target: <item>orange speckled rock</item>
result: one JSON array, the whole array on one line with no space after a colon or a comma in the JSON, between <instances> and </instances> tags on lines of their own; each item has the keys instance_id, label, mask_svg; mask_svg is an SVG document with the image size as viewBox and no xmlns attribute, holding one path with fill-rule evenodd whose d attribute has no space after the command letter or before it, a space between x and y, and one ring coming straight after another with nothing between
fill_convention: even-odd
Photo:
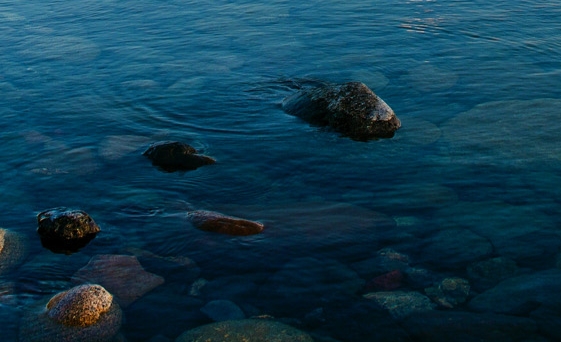
<instances>
[{"instance_id":1,"label":"orange speckled rock","mask_svg":"<svg viewBox=\"0 0 561 342\"><path fill-rule=\"evenodd\" d=\"M82 326L88 326L95 323L99 319L100 315L108 311L112 304L113 296L100 285L81 285L56 295L48 302L47 307L49 317L65 325Z\"/></svg>"}]
</instances>

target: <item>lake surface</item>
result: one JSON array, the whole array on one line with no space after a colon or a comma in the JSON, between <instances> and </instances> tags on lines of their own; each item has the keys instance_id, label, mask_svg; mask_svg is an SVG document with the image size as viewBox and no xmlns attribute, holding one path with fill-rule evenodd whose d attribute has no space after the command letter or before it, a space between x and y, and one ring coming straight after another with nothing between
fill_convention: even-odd
<instances>
[{"instance_id":1,"label":"lake surface","mask_svg":"<svg viewBox=\"0 0 561 342\"><path fill-rule=\"evenodd\" d=\"M561 336L561 290L542 274L561 272L561 20L561 4L536 0L482 1L268 1L266 5L253 1L70 0L66 1L0 2L0 204L0 226L24 238L25 255L16 267L0 274L0 334L3 340L18 340L19 324L33 306L75 285L71 276L99 254L136 255L146 271L162 276L165 282L123 309L125 319L121 331L126 340L174 339L184 331L212 322L200 309L215 298L233 301L247 317L268 315L311 334L317 341L433 341L453 336L457 340L551 341ZM330 82L362 81L391 106L403 124L393 138L359 143L324 127L315 127L282 111L281 101L309 79ZM38 212L60 206L84 210L100 225L102 232L81 251L66 256L43 248L36 232ZM382 304L362 296L367 292L401 292L426 295L445 278L462 278L470 282L470 295L449 309L433 298L430 312L397 315ZM156 141L183 141L218 162L189 172L162 172L141 154ZM199 231L187 220L186 212L196 209L210 210L265 223L264 233L246 237L235 237ZM371 289L372 280L398 269L403 275L395 287ZM476 297L498 298L513 310L482 307ZM388 250L398 256L399 266L382 260ZM531 288L535 296L523 291L509 293L515 286ZM480 322L499 322L495 332ZM499 259L497 268L482 267Z\"/></svg>"}]
</instances>

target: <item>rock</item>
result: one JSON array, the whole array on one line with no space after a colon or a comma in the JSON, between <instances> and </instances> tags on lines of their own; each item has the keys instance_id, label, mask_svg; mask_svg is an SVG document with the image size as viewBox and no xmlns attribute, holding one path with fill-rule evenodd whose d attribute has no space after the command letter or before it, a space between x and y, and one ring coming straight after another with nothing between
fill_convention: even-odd
<instances>
[{"instance_id":1,"label":"rock","mask_svg":"<svg viewBox=\"0 0 561 342\"><path fill-rule=\"evenodd\" d=\"M559 133L561 125L558 119L561 98L543 98L541 99L496 101L479 104L465 113L461 113L445 122L442 126L443 139L449 143L449 149L445 154L452 158L453 162L473 166L475 160L479 166L483 164L504 165L510 169L528 163L544 163L561 160L561 137Z\"/></svg>"},{"instance_id":2,"label":"rock","mask_svg":"<svg viewBox=\"0 0 561 342\"><path fill-rule=\"evenodd\" d=\"M58 294L51 298L43 310L33 310L24 317L20 329L20 341L110 341L119 331L122 319L122 313L118 304L113 300L113 296L100 285L88 284L75 287L67 291Z\"/></svg>"},{"instance_id":3,"label":"rock","mask_svg":"<svg viewBox=\"0 0 561 342\"><path fill-rule=\"evenodd\" d=\"M301 118L313 124L332 127L337 131L355 140L363 141L380 138L390 138L394 136L395 132L402 124L388 105L363 83L357 82L350 82L340 85L325 85L313 88L304 88L283 100L283 109L287 113Z\"/></svg>"},{"instance_id":4,"label":"rock","mask_svg":"<svg viewBox=\"0 0 561 342\"><path fill-rule=\"evenodd\" d=\"M40 234L42 245L54 252L70 254L77 251L84 246L96 236L100 229L93 219L86 213L80 210L72 210L61 207L47 210L37 214L38 226L37 232Z\"/></svg>"},{"instance_id":5,"label":"rock","mask_svg":"<svg viewBox=\"0 0 561 342\"><path fill-rule=\"evenodd\" d=\"M264 225L261 223L224 215L216 212L201 210L188 212L188 217L196 228L201 230L214 232L231 235L242 236L257 234L264 230Z\"/></svg>"},{"instance_id":6,"label":"rock","mask_svg":"<svg viewBox=\"0 0 561 342\"><path fill-rule=\"evenodd\" d=\"M1 275L11 270L20 263L23 259L26 253L26 249L23 240L20 236L20 234L1 228L0 229L0 275Z\"/></svg>"},{"instance_id":7,"label":"rock","mask_svg":"<svg viewBox=\"0 0 561 342\"><path fill-rule=\"evenodd\" d=\"M480 290L486 290L494 286L503 280L516 275L519 269L515 261L505 257L497 257L490 259L473 263L467 268L468 276L476 288Z\"/></svg>"},{"instance_id":8,"label":"rock","mask_svg":"<svg viewBox=\"0 0 561 342\"><path fill-rule=\"evenodd\" d=\"M394 291L392 292L374 292L363 295L363 297L374 301L383 308L389 311L389 312L393 318L400 319L404 318L414 313L424 313L433 310L435 306L428 297L425 296L418 292L413 291L409 292L399 291Z\"/></svg>"},{"instance_id":9,"label":"rock","mask_svg":"<svg viewBox=\"0 0 561 342\"><path fill-rule=\"evenodd\" d=\"M259 290L259 304L266 306L269 312L281 315L293 315L298 312L306 313L335 298L347 296L353 296L364 286L364 281L352 270L345 265L337 261L328 259L317 259L308 257L294 259L287 263L278 271L266 280Z\"/></svg>"},{"instance_id":10,"label":"rock","mask_svg":"<svg viewBox=\"0 0 561 342\"><path fill-rule=\"evenodd\" d=\"M400 324L409 334L411 341L425 341L438 342L461 341L521 341L540 341L531 339L537 332L536 322L528 318L494 314L479 314L468 312L434 310L420 315L409 316Z\"/></svg>"},{"instance_id":11,"label":"rock","mask_svg":"<svg viewBox=\"0 0 561 342\"><path fill-rule=\"evenodd\" d=\"M243 320L233 320L213 323L196 328L185 332L176 339L176 342L193 342L197 341L214 342L236 342L240 341L253 342L269 341L280 342L313 342L313 339L307 334L297 329L285 324L269 320L261 319L247 319Z\"/></svg>"},{"instance_id":12,"label":"rock","mask_svg":"<svg viewBox=\"0 0 561 342\"><path fill-rule=\"evenodd\" d=\"M435 213L435 217L442 228L464 228L491 243L495 254L512 259L519 265L523 266L544 268L544 260L553 260L561 247L561 239L556 232L557 228L549 216L529 205L514 205L499 201L484 201L480 202L459 202L454 205L443 208ZM456 244L459 253L467 256L470 248L464 241L464 237L456 236L455 241L462 241L462 245ZM475 239L470 239L468 243L475 243ZM465 257L465 261L480 261L475 259L469 260ZM482 248L483 244L477 243Z\"/></svg>"},{"instance_id":13,"label":"rock","mask_svg":"<svg viewBox=\"0 0 561 342\"><path fill-rule=\"evenodd\" d=\"M558 312L561 310L561 275L561 270L557 269L551 269L535 273L523 275L506 279L494 287L474 297L468 304L470 309L481 312L491 312L505 314L525 315L533 311L540 306L554 310Z\"/></svg>"},{"instance_id":14,"label":"rock","mask_svg":"<svg viewBox=\"0 0 561 342\"><path fill-rule=\"evenodd\" d=\"M157 275L145 271L135 256L121 255L98 255L91 258L88 264L76 272L72 277L73 283L81 283L85 282L101 284L110 291L121 306L126 307L145 294L160 285L164 283L164 279Z\"/></svg>"},{"instance_id":15,"label":"rock","mask_svg":"<svg viewBox=\"0 0 561 342\"><path fill-rule=\"evenodd\" d=\"M397 289L401 287L403 282L404 274L399 270L394 270L379 276L378 276L371 280L365 285L364 290L365 292L378 291L389 291Z\"/></svg>"},{"instance_id":16,"label":"rock","mask_svg":"<svg viewBox=\"0 0 561 342\"><path fill-rule=\"evenodd\" d=\"M472 232L470 230L457 228L459 229L449 229L443 230L426 239L426 244L420 257L421 261L431 265L446 269L455 269L464 268L470 263L489 256L493 251L493 247L487 239Z\"/></svg>"},{"instance_id":17,"label":"rock","mask_svg":"<svg viewBox=\"0 0 561 342\"><path fill-rule=\"evenodd\" d=\"M88 326L97 322L102 314L106 313L110 308L113 303L113 296L99 285L81 285L56 295L48 302L46 306L49 317L58 322L65 325L78 326Z\"/></svg>"},{"instance_id":18,"label":"rock","mask_svg":"<svg viewBox=\"0 0 561 342\"><path fill-rule=\"evenodd\" d=\"M187 144L179 142L158 142L151 145L143 154L151 160L153 165L160 167L163 170L169 172L194 170L203 166L213 164L216 162L213 158L203 155L198 154L195 148Z\"/></svg>"},{"instance_id":19,"label":"rock","mask_svg":"<svg viewBox=\"0 0 561 342\"><path fill-rule=\"evenodd\" d=\"M450 309L456 307L456 306L465 302L470 292L470 286L468 281L464 279L455 277L456 278L447 278L435 286L427 288L425 290L426 295L436 303L442 307Z\"/></svg>"},{"instance_id":20,"label":"rock","mask_svg":"<svg viewBox=\"0 0 561 342\"><path fill-rule=\"evenodd\" d=\"M398 270L402 272L409 268L409 256L396 251L391 248L385 248L378 251L377 252L375 257L360 261L352 264L351 267L362 277L368 279L380 274L387 273Z\"/></svg>"},{"instance_id":21,"label":"rock","mask_svg":"<svg viewBox=\"0 0 561 342\"><path fill-rule=\"evenodd\" d=\"M214 321L218 321L237 320L247 318L243 312L236 304L231 301L227 300L214 300L207 303L201 310L204 314Z\"/></svg>"}]
</instances>

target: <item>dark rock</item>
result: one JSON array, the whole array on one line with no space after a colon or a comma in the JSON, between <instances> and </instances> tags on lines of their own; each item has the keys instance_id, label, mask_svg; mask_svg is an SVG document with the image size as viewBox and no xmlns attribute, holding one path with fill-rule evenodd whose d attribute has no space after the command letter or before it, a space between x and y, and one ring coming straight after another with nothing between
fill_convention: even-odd
<instances>
[{"instance_id":1,"label":"dark rock","mask_svg":"<svg viewBox=\"0 0 561 342\"><path fill-rule=\"evenodd\" d=\"M198 154L195 148L187 144L179 142L158 142L151 145L143 154L151 160L153 165L160 167L163 170L169 172L194 170L203 166L213 164L216 162L213 158L203 155Z\"/></svg>"},{"instance_id":2,"label":"dark rock","mask_svg":"<svg viewBox=\"0 0 561 342\"><path fill-rule=\"evenodd\" d=\"M561 310L561 276L561 270L557 269L552 269L531 274L523 275L506 279L493 288L478 295L469 302L470 309L477 311L522 315L526 315L541 306L547 307L559 311Z\"/></svg>"},{"instance_id":3,"label":"dark rock","mask_svg":"<svg viewBox=\"0 0 561 342\"><path fill-rule=\"evenodd\" d=\"M443 230L434 235L426 239L426 245L420 258L422 262L432 265L433 268L454 269L464 268L469 264L482 258L487 257L493 252L493 246L487 239L466 229L461 229L449 229Z\"/></svg>"},{"instance_id":4,"label":"dark rock","mask_svg":"<svg viewBox=\"0 0 561 342\"><path fill-rule=\"evenodd\" d=\"M242 319L246 318L244 312L233 302L229 300L214 300L207 303L201 310L205 315L214 321L221 321Z\"/></svg>"},{"instance_id":5,"label":"dark rock","mask_svg":"<svg viewBox=\"0 0 561 342\"><path fill-rule=\"evenodd\" d=\"M259 304L268 309L266 311L276 315L294 315L298 313L304 314L336 298L354 296L364 286L364 281L352 270L345 265L335 260L325 259L305 258L295 258L287 263L278 271L266 280L259 290Z\"/></svg>"},{"instance_id":6,"label":"dark rock","mask_svg":"<svg viewBox=\"0 0 561 342\"><path fill-rule=\"evenodd\" d=\"M313 340L309 335L299 330L288 325L270 320L262 319L247 319L243 320L235 320L218 322L202 326L185 332L176 339L176 342L193 342L197 341L218 342L232 342L245 341L252 342L265 341L288 342L312 342Z\"/></svg>"},{"instance_id":7,"label":"dark rock","mask_svg":"<svg viewBox=\"0 0 561 342\"><path fill-rule=\"evenodd\" d=\"M260 233L264 229L264 225L262 223L224 215L216 212L201 210L188 212L188 217L195 227L202 230L238 236L246 236Z\"/></svg>"},{"instance_id":8,"label":"dark rock","mask_svg":"<svg viewBox=\"0 0 561 342\"><path fill-rule=\"evenodd\" d=\"M453 308L465 302L470 292L470 286L468 281L461 278L456 277L452 278L446 278L439 283L431 287L424 289L427 296L440 306L449 309Z\"/></svg>"},{"instance_id":9,"label":"dark rock","mask_svg":"<svg viewBox=\"0 0 561 342\"><path fill-rule=\"evenodd\" d=\"M364 289L365 292L376 291L389 291L397 289L401 287L403 282L404 274L399 270L395 270L376 277L368 282L365 286Z\"/></svg>"},{"instance_id":10,"label":"dark rock","mask_svg":"<svg viewBox=\"0 0 561 342\"><path fill-rule=\"evenodd\" d=\"M313 88L304 88L283 100L283 108L285 112L299 117L315 125L328 126L355 140L364 141L372 139L393 137L395 132L402 124L388 105L363 83L357 82L350 82L340 85L325 85Z\"/></svg>"},{"instance_id":11,"label":"dark rock","mask_svg":"<svg viewBox=\"0 0 561 342\"><path fill-rule=\"evenodd\" d=\"M408 292L400 291L387 291L383 292L373 292L363 295L364 298L372 300L378 304L381 307L387 310L391 316L397 319L402 319L410 315L418 313L425 313L433 310L436 305L431 302L429 298L419 292L413 291Z\"/></svg>"},{"instance_id":12,"label":"dark rock","mask_svg":"<svg viewBox=\"0 0 561 342\"><path fill-rule=\"evenodd\" d=\"M37 215L38 225L37 231L40 235L43 246L57 253L64 253L69 254L77 251L91 241L100 230L98 226L88 214L80 210L71 210L60 207L41 212Z\"/></svg>"},{"instance_id":13,"label":"dark rock","mask_svg":"<svg viewBox=\"0 0 561 342\"><path fill-rule=\"evenodd\" d=\"M490 314L477 314L473 313L444 311L435 310L417 315L412 315L404 320L400 325L411 335L411 340L418 341L443 342L456 341L478 342L483 341L493 342L498 341L530 341L532 337L536 337L537 329L536 324L532 319L504 315Z\"/></svg>"},{"instance_id":14,"label":"dark rock","mask_svg":"<svg viewBox=\"0 0 561 342\"><path fill-rule=\"evenodd\" d=\"M516 275L519 269L516 262L508 258L502 257L498 257L474 263L467 268L468 275L477 290L486 290L494 286L503 280Z\"/></svg>"}]
</instances>

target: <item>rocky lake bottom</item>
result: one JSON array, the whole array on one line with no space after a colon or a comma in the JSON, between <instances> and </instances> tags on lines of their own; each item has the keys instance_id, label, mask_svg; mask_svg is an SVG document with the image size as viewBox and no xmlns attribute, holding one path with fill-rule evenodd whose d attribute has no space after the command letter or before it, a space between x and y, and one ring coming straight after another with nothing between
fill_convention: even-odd
<instances>
[{"instance_id":1,"label":"rocky lake bottom","mask_svg":"<svg viewBox=\"0 0 561 342\"><path fill-rule=\"evenodd\" d=\"M196 341L202 338L215 341L556 341L561 339L561 141L560 106L561 37L558 20L561 10L557 4L534 1L453 1L307 2L277 0L264 4L248 1L91 1L0 3L0 205L0 334L2 341ZM282 101L299 90L304 83L362 81L396 113L401 125L392 138L356 141L333 129L314 125L283 111ZM57 207L86 211L101 229L76 250L53 249L38 235L38 214ZM153 166L149 147L168 140L191 145L200 167L186 171ZM241 218L255 223L249 236L209 231L201 219Z\"/></svg>"}]
</instances>

